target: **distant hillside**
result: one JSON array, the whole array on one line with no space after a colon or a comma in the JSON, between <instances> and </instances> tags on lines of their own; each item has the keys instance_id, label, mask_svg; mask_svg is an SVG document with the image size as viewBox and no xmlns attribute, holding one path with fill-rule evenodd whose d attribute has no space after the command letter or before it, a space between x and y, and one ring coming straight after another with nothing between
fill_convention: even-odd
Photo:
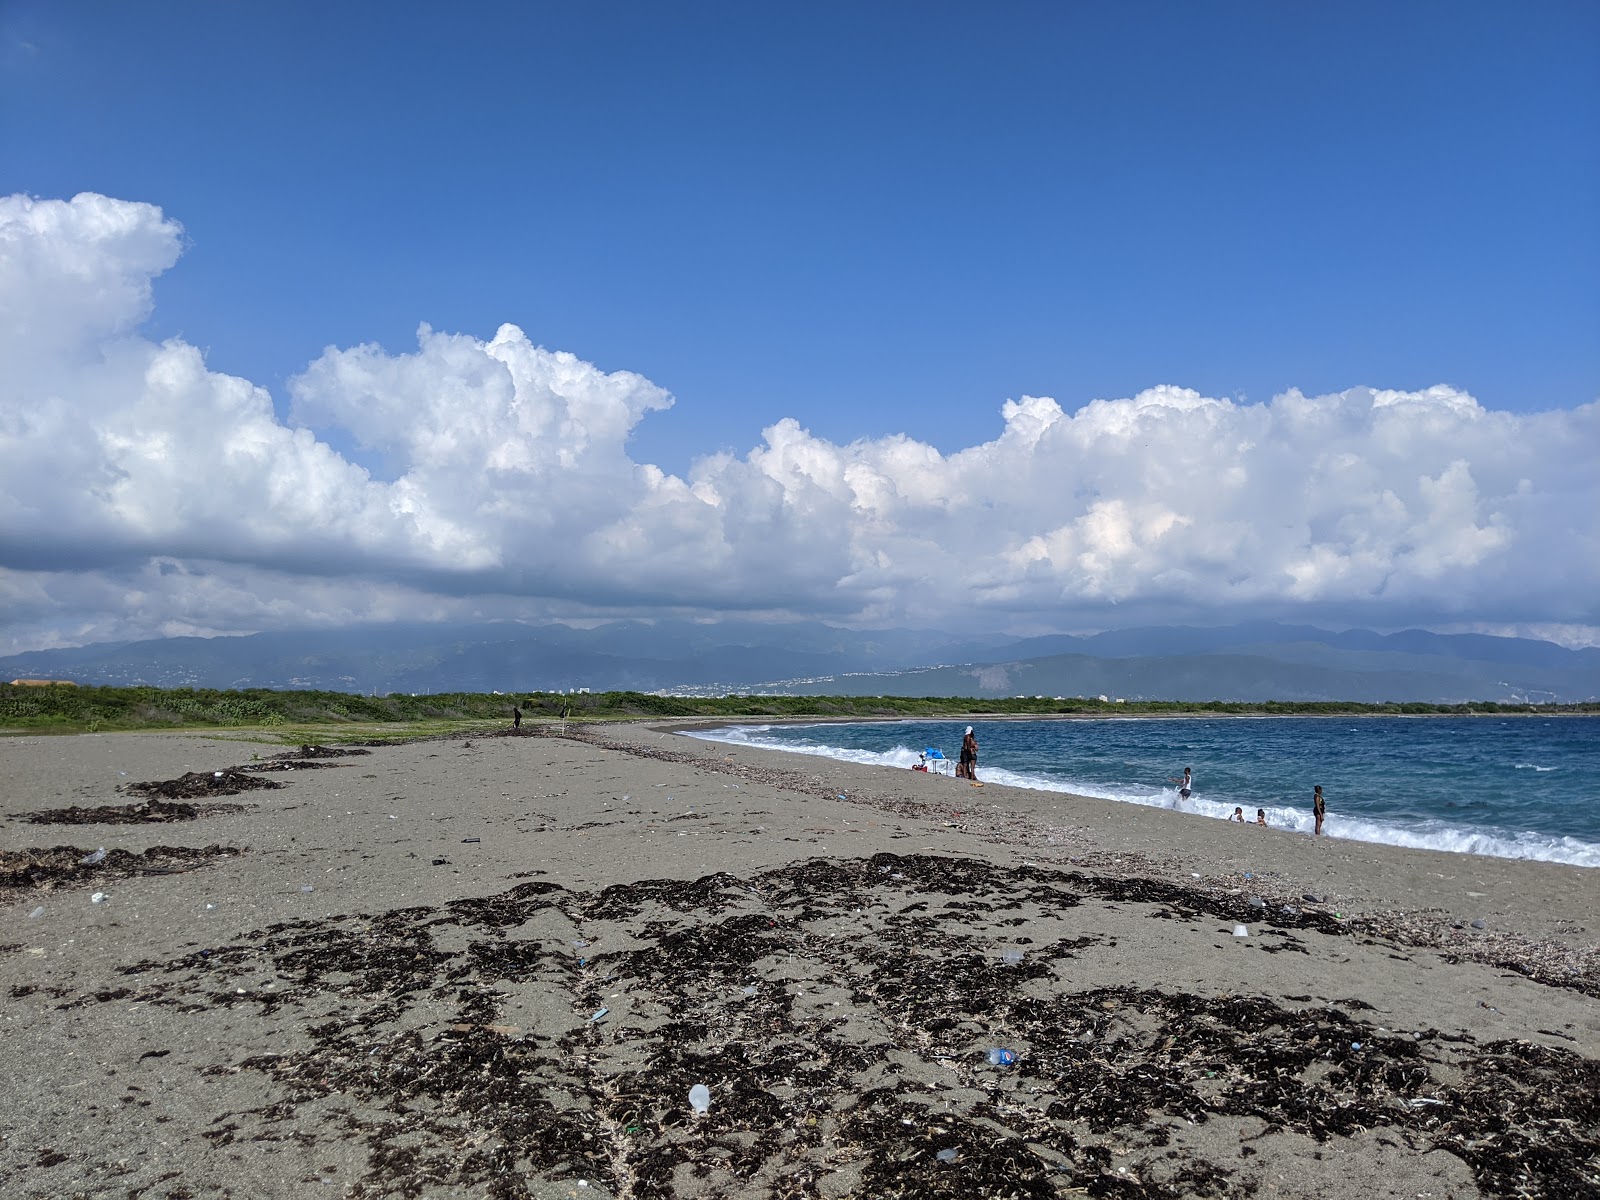
<instances>
[{"instance_id":1,"label":"distant hillside","mask_svg":"<svg viewBox=\"0 0 1600 1200\"><path fill-rule=\"evenodd\" d=\"M1165 627L1084 636L961 638L910 630L850 631L819 624L615 622L584 630L558 625L483 624L468 626L411 625L214 638L174 638L0 657L0 679L49 678L111 686L307 689L368 693L664 690L693 696L755 691L792 695L1095 696L1158 700L1580 703L1600 699L1600 649L1573 650L1532 640L1408 631L1391 634L1257 623L1221 628Z\"/></svg>"}]
</instances>

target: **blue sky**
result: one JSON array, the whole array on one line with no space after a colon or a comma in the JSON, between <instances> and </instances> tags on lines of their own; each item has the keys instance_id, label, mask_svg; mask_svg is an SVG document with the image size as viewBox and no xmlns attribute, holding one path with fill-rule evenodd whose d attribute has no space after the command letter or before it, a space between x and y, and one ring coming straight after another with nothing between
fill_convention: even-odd
<instances>
[{"instance_id":1,"label":"blue sky","mask_svg":"<svg viewBox=\"0 0 1600 1200\"><path fill-rule=\"evenodd\" d=\"M418 356L418 325L488 343L504 323L605 373L636 372L675 400L639 408L612 449L686 483L705 455L747 458L786 417L830 454L904 435L949 461L1006 437L1004 405L1049 396L1068 418L1166 386L1232 405L1240 421L1291 390L1315 399L1366 388L1418 395L1443 384L1490 416L1578 421L1558 438L1585 438L1600 384L1600 10L1594 4L466 4L0 3L0 193L63 202L82 192L153 207L180 232L181 260L149 268L153 299L130 320L152 347L174 337L204 353L205 369L266 388L280 426L309 428L341 461L392 484L420 460L328 396L295 398L295 384L329 348ZM1493 604L1320 609L1295 590L1337 516L1306 516L1301 557L1273 566L1285 614L1364 623L1595 624L1585 603ZM56 594L27 619L25 641L80 638L119 625L113 614L69 623ZM448 587L398 551L408 586L471 594L461 576L512 550L497 534L488 556L447 564ZM818 588L814 611L910 620L895 603L831 605L860 562ZM1157 437L1151 449L1196 483L1212 468ZM1181 616L1185 584L1169 579L1148 616ZM494 578L482 594L524 599L540 589L525 579ZM268 556L251 568L326 578L324 569ZM176 560L217 561L188 524ZM117 537L121 558L161 557L169 546ZM234 631L261 623L243 615L174 626ZM1024 544L1054 528L1017 529L1014 562L1041 562ZM674 604L723 612L729 597L682 595ZM1106 597L1064 581L1052 604ZM1393 597L1395 583L1368 584L1344 599ZM1439 446L1435 480L1461 455Z\"/></svg>"}]
</instances>

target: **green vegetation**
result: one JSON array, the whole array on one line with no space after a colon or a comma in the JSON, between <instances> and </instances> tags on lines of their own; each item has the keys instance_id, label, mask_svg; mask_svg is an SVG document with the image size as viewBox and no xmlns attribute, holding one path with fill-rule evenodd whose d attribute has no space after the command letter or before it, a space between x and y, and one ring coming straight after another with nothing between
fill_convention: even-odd
<instances>
[{"instance_id":1,"label":"green vegetation","mask_svg":"<svg viewBox=\"0 0 1600 1200\"><path fill-rule=\"evenodd\" d=\"M1311 702L1197 702L1027 698L746 696L687 698L632 692L585 694L534 693L523 696L457 693L373 697L325 691L180 689L0 685L0 731L72 733L151 729L252 730L279 742L410 736L506 725L513 704L521 704L525 722L692 718L922 718L961 715L1020 716L1081 715L1477 715L1523 713L1600 713L1600 705L1521 705L1481 701L1456 705Z\"/></svg>"}]
</instances>

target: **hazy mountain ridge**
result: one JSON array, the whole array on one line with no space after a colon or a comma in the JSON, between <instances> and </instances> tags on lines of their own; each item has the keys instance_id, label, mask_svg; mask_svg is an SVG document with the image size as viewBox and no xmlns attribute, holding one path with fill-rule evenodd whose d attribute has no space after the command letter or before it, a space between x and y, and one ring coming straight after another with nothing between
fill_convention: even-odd
<instances>
[{"instance_id":1,"label":"hazy mountain ridge","mask_svg":"<svg viewBox=\"0 0 1600 1200\"><path fill-rule=\"evenodd\" d=\"M1219 628L1168 627L1031 638L952 636L912 630L851 631L817 623L771 624L618 621L588 629L496 623L462 626L409 625L105 644L0 657L0 678L58 678L89 684L227 688L309 688L361 692L624 690L697 692L760 691L807 694L1111 696L1124 699L1579 702L1600 697L1600 648L1573 650L1533 640L1407 631L1392 634L1258 623Z\"/></svg>"}]
</instances>

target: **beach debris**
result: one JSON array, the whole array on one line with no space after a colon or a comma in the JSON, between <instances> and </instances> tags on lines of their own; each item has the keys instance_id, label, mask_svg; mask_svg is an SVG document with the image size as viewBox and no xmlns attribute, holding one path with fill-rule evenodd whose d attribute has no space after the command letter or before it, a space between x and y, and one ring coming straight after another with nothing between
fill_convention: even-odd
<instances>
[{"instance_id":1,"label":"beach debris","mask_svg":"<svg viewBox=\"0 0 1600 1200\"><path fill-rule=\"evenodd\" d=\"M90 898L92 904L99 904L103 903L109 899L109 894L102 892L94 892Z\"/></svg>"},{"instance_id":2,"label":"beach debris","mask_svg":"<svg viewBox=\"0 0 1600 1200\"><path fill-rule=\"evenodd\" d=\"M1007 947L1003 953L1002 960L1007 966L1014 966L1018 965L1023 961L1024 955L1024 951L1019 948L1013 947Z\"/></svg>"},{"instance_id":3,"label":"beach debris","mask_svg":"<svg viewBox=\"0 0 1600 1200\"><path fill-rule=\"evenodd\" d=\"M711 1101L710 1091L706 1085L698 1083L689 1088L688 1099L692 1108L697 1115L704 1115L708 1112Z\"/></svg>"},{"instance_id":4,"label":"beach debris","mask_svg":"<svg viewBox=\"0 0 1600 1200\"><path fill-rule=\"evenodd\" d=\"M986 1058L990 1065L1001 1066L1010 1066L1016 1061L1016 1052L1010 1049L1001 1047L992 1047L987 1051Z\"/></svg>"},{"instance_id":5,"label":"beach debris","mask_svg":"<svg viewBox=\"0 0 1600 1200\"><path fill-rule=\"evenodd\" d=\"M602 1006L590 1016L589 1023L596 1024L602 1021L608 1016L610 1011L607 1006Z\"/></svg>"},{"instance_id":6,"label":"beach debris","mask_svg":"<svg viewBox=\"0 0 1600 1200\"><path fill-rule=\"evenodd\" d=\"M80 865L87 866L97 865L105 859L107 853L106 849L102 846L92 853L86 856L80 860Z\"/></svg>"},{"instance_id":7,"label":"beach debris","mask_svg":"<svg viewBox=\"0 0 1600 1200\"><path fill-rule=\"evenodd\" d=\"M309 894L314 892L315 890L313 886L309 884L301 884L298 891L303 894Z\"/></svg>"},{"instance_id":8,"label":"beach debris","mask_svg":"<svg viewBox=\"0 0 1600 1200\"><path fill-rule=\"evenodd\" d=\"M41 905L34 908L28 915L28 919L38 919L45 915L46 909Z\"/></svg>"},{"instance_id":9,"label":"beach debris","mask_svg":"<svg viewBox=\"0 0 1600 1200\"><path fill-rule=\"evenodd\" d=\"M1248 900L1249 906L1255 909L1263 909L1266 907L1265 902L1260 896L1251 896Z\"/></svg>"},{"instance_id":10,"label":"beach debris","mask_svg":"<svg viewBox=\"0 0 1600 1200\"><path fill-rule=\"evenodd\" d=\"M1129 1180L1152 1161L1138 1133L1163 1123L1250 1117L1343 1150L1372 1129L1441 1146L1466 1163L1483 1195L1585 1195L1600 1136L1600 1064L1575 1052L1526 1041L1468 1042L1383 1032L1358 998L1314 1005L1308 997L1196 993L1169 979L1156 986L1058 987L1036 995L1030 975L1000 966L1011 913L1041 905L1083 934L1028 947L1026 961L1059 967L1102 938L1096 918L1103 904L1224 917L1240 903L1211 888L939 856L882 854L863 860L815 859L751 874L644 880L586 892L532 879L495 895L288 922L201 953L128 967L143 1002L181 1005L195 1022L234 1004L272 1006L302 1038L237 1065L270 1077L288 1099L232 1113L226 1139L280 1138L317 1117L317 1099L345 1094L360 1106L349 1119L375 1153L351 1193L401 1195L423 1173L441 1193L488 1194L499 1181L554 1195L580 1171L597 1186L622 1195L614 1149L595 1137L592 1113L613 1102L611 1069L627 1063L630 1108L610 1110L627 1136L632 1195L669 1195L680 1155L659 1152L680 1132L688 1081L725 1097L738 1096L695 1132L708 1150L742 1173L805 1171L835 1151L860 1164L859 1195L961 1200L980 1195L1243 1195L1232 1160L1189 1149L1180 1185L1143 1192L1112 1185L1123 1161ZM559 921L629 928L630 938L612 952L633 996L654 1015L618 1046L578 1023L551 1041L502 1027L507 983L583 997L595 980L574 978L561 941L507 938L505 931ZM858 1068L892 1054L931 1068L987 1059L982 1042L967 1053L964 1029L1004 1014L1006 1036L1029 1048L1018 1069L1049 1079L1049 1107L940 1105L884 1087L862 1092ZM1318 912L1294 919L1293 927L1331 937L1397 937L1396 913L1340 925ZM281 988L241 996L217 981L232 970L275 972ZM818 984L849 976L858 1011L839 1023ZM761 1005L728 1004L729 997L763 975L799 984L766 988ZM453 1009L460 1022L440 1039L416 1035L417 1018ZM463 1128L504 1144L504 1159L460 1153ZM764 1088L779 1080L807 1099L799 1114ZM874 904L888 911L868 929L845 914ZM79 1003L123 1005L127 992L110 988ZM1449 954L1473 954L1476 941L1445 938ZM1443 1106L1411 1106L1408 1099L1429 1093L1450 1098ZM774 1142L772 1128L795 1129L800 1141ZM392 1121L396 1103L426 1119ZM886 865L912 882L896 886L878 869Z\"/></svg>"},{"instance_id":11,"label":"beach debris","mask_svg":"<svg viewBox=\"0 0 1600 1200\"><path fill-rule=\"evenodd\" d=\"M1250 935L1247 926L1243 924L1236 924L1233 929L1232 936L1239 938L1246 938Z\"/></svg>"},{"instance_id":12,"label":"beach debris","mask_svg":"<svg viewBox=\"0 0 1600 1200\"><path fill-rule=\"evenodd\" d=\"M82 860L92 853L85 847L57 846L50 848L29 848L0 852L0 902L10 901L20 893L49 890L59 886L78 886L84 880ZM235 848L213 845L202 848L154 846L140 853L110 849L103 860L96 864L95 877L97 884L135 877L184 873L206 864L208 860L228 857L241 852Z\"/></svg>"},{"instance_id":13,"label":"beach debris","mask_svg":"<svg viewBox=\"0 0 1600 1200\"><path fill-rule=\"evenodd\" d=\"M960 1152L955 1148L943 1148L936 1152L936 1159L941 1162L954 1162L957 1158Z\"/></svg>"},{"instance_id":14,"label":"beach debris","mask_svg":"<svg viewBox=\"0 0 1600 1200\"><path fill-rule=\"evenodd\" d=\"M262 778L241 768L229 768L223 771L205 773L191 772L172 780L124 784L118 789L133 794L170 800L186 800L212 796L231 795L246 791L278 789L286 786L280 782Z\"/></svg>"},{"instance_id":15,"label":"beach debris","mask_svg":"<svg viewBox=\"0 0 1600 1200\"><path fill-rule=\"evenodd\" d=\"M1306 893L1301 896L1304 901L1314 904L1320 904L1324 902L1323 898L1311 893Z\"/></svg>"},{"instance_id":16,"label":"beach debris","mask_svg":"<svg viewBox=\"0 0 1600 1200\"><path fill-rule=\"evenodd\" d=\"M478 837L467 837L462 839L462 844L471 844L480 843L481 839Z\"/></svg>"},{"instance_id":17,"label":"beach debris","mask_svg":"<svg viewBox=\"0 0 1600 1200\"><path fill-rule=\"evenodd\" d=\"M450 865L450 860L443 857L436 857L431 860L431 865L437 866L442 865Z\"/></svg>"},{"instance_id":18,"label":"beach debris","mask_svg":"<svg viewBox=\"0 0 1600 1200\"><path fill-rule=\"evenodd\" d=\"M43 810L18 814L18 818L31 824L125 824L179 821L246 811L250 806L235 804L208 804L168 803L156 799L135 804L86 807L74 806L62 809Z\"/></svg>"}]
</instances>

